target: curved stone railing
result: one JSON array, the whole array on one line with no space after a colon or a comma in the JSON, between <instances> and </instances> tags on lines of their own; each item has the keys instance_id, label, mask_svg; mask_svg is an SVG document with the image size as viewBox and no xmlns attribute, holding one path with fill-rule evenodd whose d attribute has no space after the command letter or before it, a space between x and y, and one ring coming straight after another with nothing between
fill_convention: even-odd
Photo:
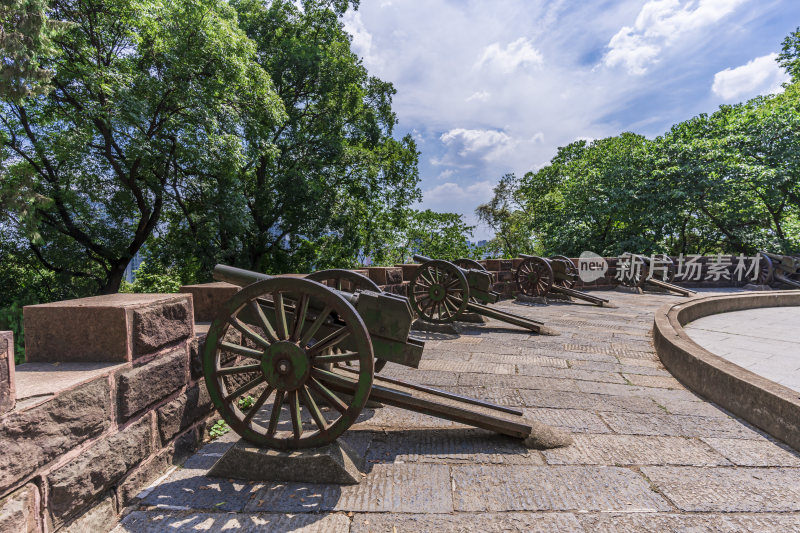
<instances>
[{"instance_id":1,"label":"curved stone railing","mask_svg":"<svg viewBox=\"0 0 800 533\"><path fill-rule=\"evenodd\" d=\"M800 291L758 292L705 296L662 307L656 313L654 324L654 341L658 355L667 369L687 387L796 449L800 451L800 393L756 374L706 350L693 341L683 329L685 324L708 315L758 308L800 306Z\"/></svg>"}]
</instances>

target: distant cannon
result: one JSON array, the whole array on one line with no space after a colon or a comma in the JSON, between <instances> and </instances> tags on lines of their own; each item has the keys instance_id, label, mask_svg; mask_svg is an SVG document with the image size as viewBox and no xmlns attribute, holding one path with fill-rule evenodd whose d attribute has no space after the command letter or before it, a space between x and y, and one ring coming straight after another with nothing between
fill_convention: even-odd
<instances>
[{"instance_id":1,"label":"distant cannon","mask_svg":"<svg viewBox=\"0 0 800 533\"><path fill-rule=\"evenodd\" d=\"M368 399L394 406L523 439L531 436L535 424L524 420L522 411L451 393L374 375L375 359L417 368L425 343L409 336L413 314L407 298L373 290L368 278L344 271L327 271L310 276L330 283L332 288L312 279L261 274L219 264L214 271L214 279L243 287L219 311L208 332L203 355L204 378L212 401L222 417L237 434L256 445L279 449L295 449L321 446L333 441L354 423ZM361 283L369 289L356 288Z\"/></svg>"},{"instance_id":2,"label":"distant cannon","mask_svg":"<svg viewBox=\"0 0 800 533\"><path fill-rule=\"evenodd\" d=\"M554 256L549 259L530 255L521 254L523 260L519 265L515 273L515 281L520 292L527 296L534 296L545 297L549 291L584 300L599 306L608 304L609 300L574 289L578 276L578 271L571 259L561 255Z\"/></svg>"},{"instance_id":3,"label":"distant cannon","mask_svg":"<svg viewBox=\"0 0 800 533\"><path fill-rule=\"evenodd\" d=\"M639 254L625 253L620 256L617 268L624 270L619 278L622 286L643 288L648 284L688 297L698 294L696 292L671 283L675 276L676 271L674 263L670 257L664 254L657 255L652 258Z\"/></svg>"},{"instance_id":4,"label":"distant cannon","mask_svg":"<svg viewBox=\"0 0 800 533\"><path fill-rule=\"evenodd\" d=\"M491 290L492 279L491 274L484 269L472 268L462 268L451 262L431 259L424 256L414 255L414 260L421 263L410 284L409 297L412 307L422 319L435 323L446 323L455 321L467 311L522 327L539 334L543 327L543 323L488 307L483 304L496 302L499 298L499 294ZM459 260L464 265L471 266L463 260Z\"/></svg>"},{"instance_id":5,"label":"distant cannon","mask_svg":"<svg viewBox=\"0 0 800 533\"><path fill-rule=\"evenodd\" d=\"M784 255L776 254L760 251L761 258L759 283L763 285L769 285L775 281L778 281L796 288L800 288L800 260L800 256Z\"/></svg>"}]
</instances>

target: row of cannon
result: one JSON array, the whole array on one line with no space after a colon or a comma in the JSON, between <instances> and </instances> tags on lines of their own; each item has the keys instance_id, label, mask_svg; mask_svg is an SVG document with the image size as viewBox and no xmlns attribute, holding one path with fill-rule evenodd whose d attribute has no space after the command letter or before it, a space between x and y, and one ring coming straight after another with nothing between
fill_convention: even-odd
<instances>
[{"instance_id":1,"label":"row of cannon","mask_svg":"<svg viewBox=\"0 0 800 533\"><path fill-rule=\"evenodd\" d=\"M214 268L214 279L242 287L219 311L207 334L203 356L203 371L210 397L223 419L244 439L259 446L285 450L315 447L330 443L356 422L368 400L438 417L522 439L531 438L535 423L525 420L520 410L376 374L389 362L417 369L424 353L424 341L410 335L415 317L432 323L454 322L469 312L506 322L539 334L544 323L488 306L501 296L492 290L493 276L479 263L465 258L451 262L416 256L419 265L408 287L408 297L387 293L366 276L347 270L320 270L303 278L272 276L223 265ZM609 301L575 289L578 273L571 260L562 256L547 258L524 256L514 275L521 293L536 297L555 292L603 306ZM651 284L688 296L694 293L672 284L673 263L655 264L651 258L637 256L646 267L628 282L635 287Z\"/></svg>"}]
</instances>

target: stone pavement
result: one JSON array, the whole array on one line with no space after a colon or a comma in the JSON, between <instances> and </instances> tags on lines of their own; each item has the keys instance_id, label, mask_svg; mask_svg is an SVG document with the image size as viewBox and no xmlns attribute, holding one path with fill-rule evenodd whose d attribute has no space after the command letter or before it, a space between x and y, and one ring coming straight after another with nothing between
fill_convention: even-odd
<instances>
[{"instance_id":1,"label":"stone pavement","mask_svg":"<svg viewBox=\"0 0 800 533\"><path fill-rule=\"evenodd\" d=\"M782 307L746 310L719 314L701 318L683 327L692 340L711 352L755 373L800 392L800 307Z\"/></svg>"},{"instance_id":2,"label":"stone pavement","mask_svg":"<svg viewBox=\"0 0 800 533\"><path fill-rule=\"evenodd\" d=\"M462 335L426 334L425 357L418 371L388 364L384 374L521 408L533 419L572 431L576 442L570 447L545 451L528 450L512 439L390 407L362 412L361 420L342 437L366 456L370 469L359 486L288 483L251 483L205 477L206 471L235 439L230 434L212 443L141 495L114 532L217 531L389 532L602 531L800 531L800 455L685 389L664 369L654 351L650 334L655 308L679 298L670 295L603 292L619 308L599 308L581 304L528 305L502 301L498 307L541 320L560 331L561 336L535 336L497 322L464 328Z\"/></svg>"}]
</instances>

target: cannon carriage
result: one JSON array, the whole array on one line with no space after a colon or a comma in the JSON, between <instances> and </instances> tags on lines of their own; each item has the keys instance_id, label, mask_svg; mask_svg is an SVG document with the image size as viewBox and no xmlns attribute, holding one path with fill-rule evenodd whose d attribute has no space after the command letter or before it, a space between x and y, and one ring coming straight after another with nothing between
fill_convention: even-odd
<instances>
[{"instance_id":1,"label":"cannon carriage","mask_svg":"<svg viewBox=\"0 0 800 533\"><path fill-rule=\"evenodd\" d=\"M609 304L609 300L578 290L574 288L578 277L578 271L572 260L564 256L557 255L549 258L520 254L523 259L515 271L515 281L520 292L526 296L535 297L543 297L552 292L583 300L602 307Z\"/></svg>"},{"instance_id":2,"label":"cannon carriage","mask_svg":"<svg viewBox=\"0 0 800 533\"><path fill-rule=\"evenodd\" d=\"M759 256L761 256L759 277L759 284L764 285L769 285L776 281L780 282L795 288L800 288L800 255L780 255L762 251Z\"/></svg>"},{"instance_id":3,"label":"cannon carriage","mask_svg":"<svg viewBox=\"0 0 800 533\"><path fill-rule=\"evenodd\" d=\"M623 270L619 278L622 286L643 288L650 285L688 297L698 294L694 291L671 283L675 279L676 269L673 260L666 254L655 255L651 258L640 254L626 252L619 257L623 260L616 267Z\"/></svg>"},{"instance_id":4,"label":"cannon carriage","mask_svg":"<svg viewBox=\"0 0 800 533\"><path fill-rule=\"evenodd\" d=\"M486 303L494 303L498 301L500 294L491 290L493 276L478 263L471 260L459 259L461 266L451 262L432 259L424 256L414 255L414 260L420 263L409 287L409 299L414 310L423 320L434 323L448 323L456 321L468 311L485 317L492 318L524 328L536 333L542 332L544 323L489 307Z\"/></svg>"},{"instance_id":5,"label":"cannon carriage","mask_svg":"<svg viewBox=\"0 0 800 533\"><path fill-rule=\"evenodd\" d=\"M533 423L526 421L518 410L447 392L375 375L375 367L386 360L416 369L422 356L424 342L409 336L413 314L408 300L400 296L356 287L365 280L344 271L326 271L312 276L333 286L310 279L266 275L218 264L213 278L243 287L221 309L209 329L203 355L204 378L212 401L222 417L234 431L246 440L261 447L287 450L318 447L332 442L355 423L367 399L524 439L532 435Z\"/></svg>"}]
</instances>

